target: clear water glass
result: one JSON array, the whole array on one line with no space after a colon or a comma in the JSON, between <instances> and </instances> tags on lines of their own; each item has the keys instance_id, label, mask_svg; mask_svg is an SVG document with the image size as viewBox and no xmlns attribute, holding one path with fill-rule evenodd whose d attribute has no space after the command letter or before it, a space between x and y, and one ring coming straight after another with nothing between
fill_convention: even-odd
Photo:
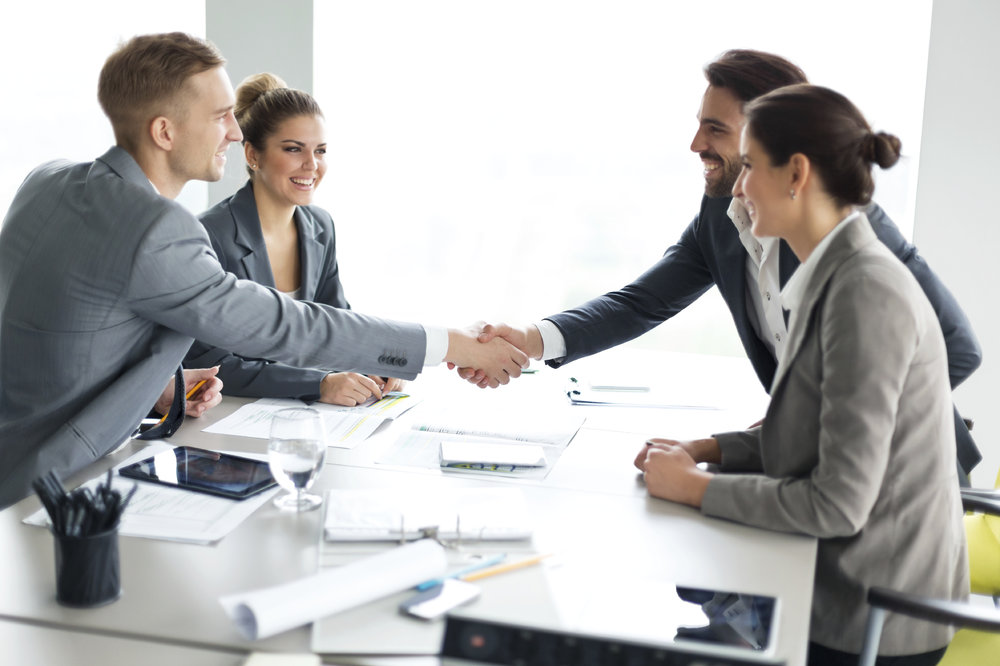
<instances>
[{"instance_id":1,"label":"clear water glass","mask_svg":"<svg viewBox=\"0 0 1000 666\"><path fill-rule=\"evenodd\" d=\"M322 496L307 492L321 471L325 460L326 444L321 414L313 408L291 408L280 410L274 414L271 424L268 448L268 460L271 473L280 486L290 492L275 499L274 505L283 510L301 512L318 508L322 503Z\"/></svg>"}]
</instances>

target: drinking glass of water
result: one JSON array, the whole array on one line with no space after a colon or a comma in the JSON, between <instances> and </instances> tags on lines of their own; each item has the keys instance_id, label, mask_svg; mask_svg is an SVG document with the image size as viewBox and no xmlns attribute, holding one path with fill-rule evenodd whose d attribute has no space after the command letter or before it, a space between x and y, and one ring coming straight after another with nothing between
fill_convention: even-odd
<instances>
[{"instance_id":1,"label":"drinking glass of water","mask_svg":"<svg viewBox=\"0 0 1000 666\"><path fill-rule=\"evenodd\" d=\"M306 492L315 480L323 466L327 447L320 412L310 408L291 408L277 411L272 419L268 449L268 460L271 473L280 486L291 492L275 499L275 505L284 511L308 511L319 507L322 502L321 496Z\"/></svg>"}]
</instances>

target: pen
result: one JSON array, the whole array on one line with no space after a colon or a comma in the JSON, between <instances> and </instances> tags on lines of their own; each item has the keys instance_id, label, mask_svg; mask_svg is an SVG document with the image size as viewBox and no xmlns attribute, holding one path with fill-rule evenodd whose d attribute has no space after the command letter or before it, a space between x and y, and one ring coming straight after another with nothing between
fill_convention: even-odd
<instances>
[{"instance_id":1,"label":"pen","mask_svg":"<svg viewBox=\"0 0 1000 666\"><path fill-rule=\"evenodd\" d=\"M467 582L470 582L533 565L552 555L552 553L547 553L506 564L502 564L481 570L476 572L461 576L460 579Z\"/></svg>"},{"instance_id":2,"label":"pen","mask_svg":"<svg viewBox=\"0 0 1000 666\"><path fill-rule=\"evenodd\" d=\"M195 384L185 395L185 399L190 399L208 380L204 379ZM158 424L164 422L168 414L164 414L158 422Z\"/></svg>"},{"instance_id":3,"label":"pen","mask_svg":"<svg viewBox=\"0 0 1000 666\"><path fill-rule=\"evenodd\" d=\"M459 578L476 571L499 564L506 558L506 553L487 558L451 573L443 577L428 580L417 585L416 590L422 591L443 583L446 579L455 578Z\"/></svg>"},{"instance_id":4,"label":"pen","mask_svg":"<svg viewBox=\"0 0 1000 666\"><path fill-rule=\"evenodd\" d=\"M603 385L593 385L589 388L594 391L623 392L649 392L650 388L646 386L625 386Z\"/></svg>"}]
</instances>

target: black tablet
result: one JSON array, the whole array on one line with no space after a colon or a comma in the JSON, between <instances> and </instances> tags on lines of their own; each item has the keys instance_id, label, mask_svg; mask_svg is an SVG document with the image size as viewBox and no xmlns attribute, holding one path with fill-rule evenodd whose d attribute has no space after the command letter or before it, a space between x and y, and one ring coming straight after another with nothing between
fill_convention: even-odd
<instances>
[{"instance_id":1,"label":"black tablet","mask_svg":"<svg viewBox=\"0 0 1000 666\"><path fill-rule=\"evenodd\" d=\"M244 499L276 485L266 462L192 447L182 446L167 450L135 463L120 468L119 472L122 476L235 499Z\"/></svg>"},{"instance_id":2,"label":"black tablet","mask_svg":"<svg viewBox=\"0 0 1000 666\"><path fill-rule=\"evenodd\" d=\"M774 656L778 601L772 596L682 586L663 580L589 577L573 584L588 591L571 612L527 626L473 606L448 612L442 648L442 664L510 664L519 659L526 663L542 663L543 658L562 657L561 663L582 663L705 664L732 666L774 666L785 663Z\"/></svg>"}]
</instances>

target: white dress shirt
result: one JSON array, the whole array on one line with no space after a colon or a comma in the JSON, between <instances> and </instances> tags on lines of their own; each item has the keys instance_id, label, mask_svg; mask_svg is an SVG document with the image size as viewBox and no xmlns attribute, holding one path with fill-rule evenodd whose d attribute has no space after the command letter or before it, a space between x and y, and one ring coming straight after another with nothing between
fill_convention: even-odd
<instances>
[{"instance_id":1,"label":"white dress shirt","mask_svg":"<svg viewBox=\"0 0 1000 666\"><path fill-rule=\"evenodd\" d=\"M784 308L790 311L790 326L794 321L795 317L805 295L807 286L816 266L832 241L847 225L845 223L861 214L856 210L839 222L819 243L806 260L802 262L785 286L781 293L781 301Z\"/></svg>"},{"instance_id":2,"label":"white dress shirt","mask_svg":"<svg viewBox=\"0 0 1000 666\"><path fill-rule=\"evenodd\" d=\"M727 212L739 234L740 240L748 254L745 267L748 317L756 335L768 348L776 359L780 360L787 337L787 330L781 306L780 293L779 259L780 239L772 237L757 238L750 231L752 223L744 206L739 199L734 198Z\"/></svg>"}]
</instances>

